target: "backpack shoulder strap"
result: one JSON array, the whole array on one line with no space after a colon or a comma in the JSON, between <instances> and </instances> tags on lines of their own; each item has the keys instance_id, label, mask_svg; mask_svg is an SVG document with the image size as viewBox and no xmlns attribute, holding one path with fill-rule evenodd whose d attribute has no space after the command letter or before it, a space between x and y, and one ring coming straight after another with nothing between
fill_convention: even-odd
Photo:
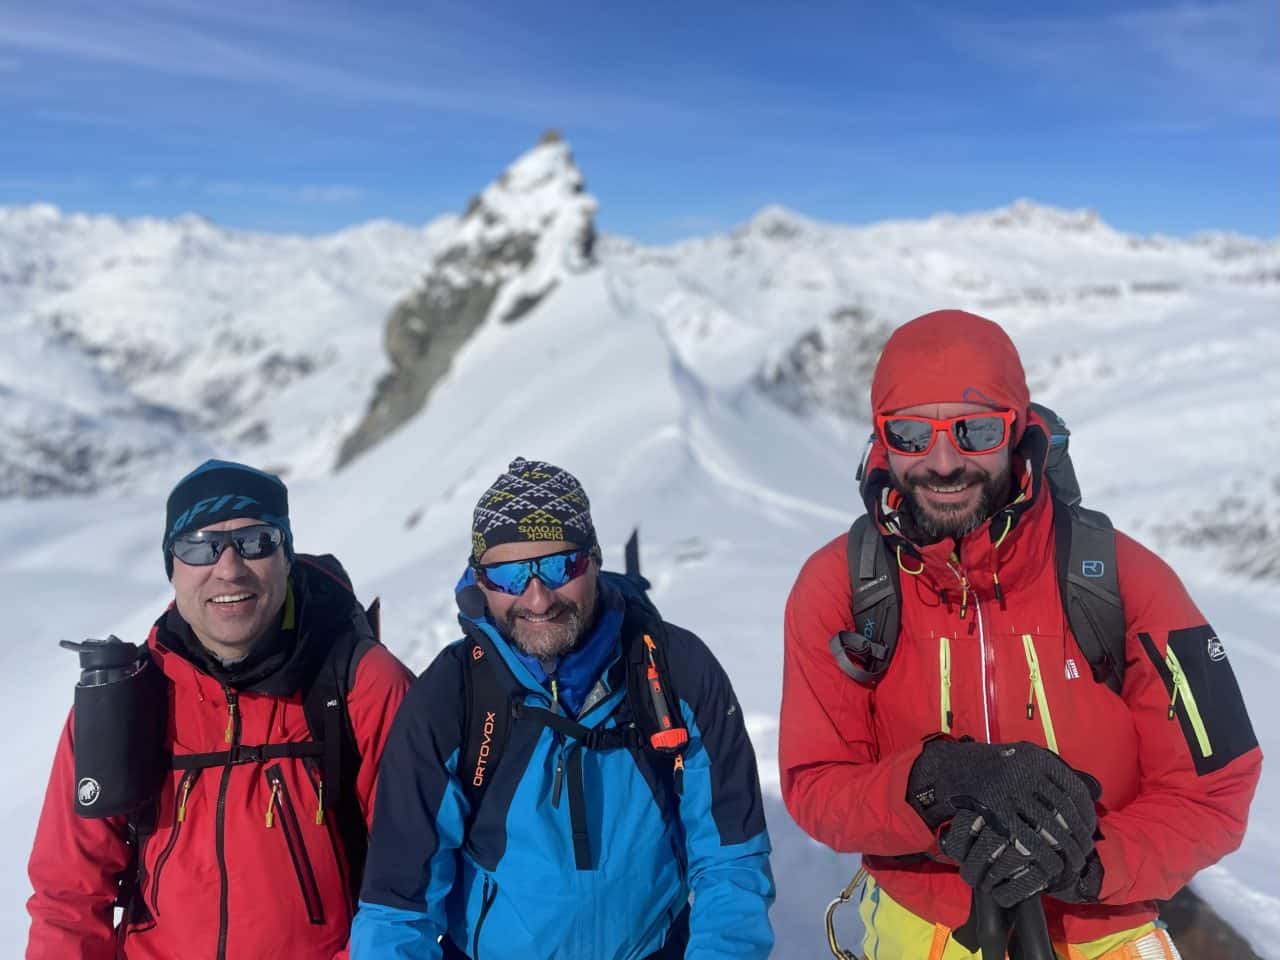
<instances>
[{"instance_id":1,"label":"backpack shoulder strap","mask_svg":"<svg viewBox=\"0 0 1280 960\"><path fill-rule=\"evenodd\" d=\"M506 745L511 727L511 690L500 675L502 666L493 662L493 656L473 637L469 636L463 641L464 647L462 670L465 690L462 747L457 774L470 807L473 822Z\"/></svg>"},{"instance_id":2,"label":"backpack shoulder strap","mask_svg":"<svg viewBox=\"0 0 1280 960\"><path fill-rule=\"evenodd\" d=\"M1056 561L1060 595L1066 617L1078 645L1089 664L1095 680L1119 693L1123 684L1125 665L1125 614L1119 589L1114 528L1106 514L1053 499Z\"/></svg>"},{"instance_id":3,"label":"backpack shoulder strap","mask_svg":"<svg viewBox=\"0 0 1280 960\"><path fill-rule=\"evenodd\" d=\"M320 764L321 782L317 817L332 815L347 858L349 881L353 898L358 896L368 845L368 830L356 789L357 778L363 760L350 715L347 702L361 658L380 643L376 631L379 603L376 599L367 611L359 606L352 594L354 608L350 626L337 632L303 694L303 711L312 740L320 744ZM350 582L325 569L326 573L350 590Z\"/></svg>"},{"instance_id":4,"label":"backpack shoulder strap","mask_svg":"<svg viewBox=\"0 0 1280 960\"><path fill-rule=\"evenodd\" d=\"M897 645L901 610L900 583L896 560L889 555L887 547L868 515L864 514L856 519L850 529L846 550L851 589L851 602L854 630L838 632L830 641L830 648L840 669L856 681L875 684L887 669Z\"/></svg>"}]
</instances>

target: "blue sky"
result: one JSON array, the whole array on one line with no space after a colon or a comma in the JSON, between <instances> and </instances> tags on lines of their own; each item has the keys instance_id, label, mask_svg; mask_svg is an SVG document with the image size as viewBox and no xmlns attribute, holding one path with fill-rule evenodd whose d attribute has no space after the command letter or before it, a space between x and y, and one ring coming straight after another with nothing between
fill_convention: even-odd
<instances>
[{"instance_id":1,"label":"blue sky","mask_svg":"<svg viewBox=\"0 0 1280 960\"><path fill-rule=\"evenodd\" d=\"M50 201L68 210L164 216L193 211L233 227L313 233L381 216L414 223L457 210L550 126L562 130L601 205L599 227L654 243L729 228L771 202L826 220L855 223L997 207L1023 197L1062 207L1092 207L1118 229L1141 233L1227 229L1269 238L1280 235L1280 5L1273 0L1186 2L736 2L365 3L175 0L115 0L110 4L0 0L0 205Z\"/></svg>"}]
</instances>

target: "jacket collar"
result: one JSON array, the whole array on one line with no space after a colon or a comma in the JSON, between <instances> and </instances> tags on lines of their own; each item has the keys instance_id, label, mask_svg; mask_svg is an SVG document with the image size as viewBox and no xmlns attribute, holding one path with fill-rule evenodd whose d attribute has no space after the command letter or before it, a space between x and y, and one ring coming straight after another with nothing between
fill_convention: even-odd
<instances>
[{"instance_id":1,"label":"jacket collar","mask_svg":"<svg viewBox=\"0 0 1280 960\"><path fill-rule=\"evenodd\" d=\"M227 667L205 652L173 602L156 622L148 642L161 657L166 673L175 679L184 672L213 679L219 686L271 696L289 697L301 691L311 678L336 634L349 627L360 606L350 588L333 574L297 558L289 574L289 592L276 629L242 661Z\"/></svg>"}]
</instances>

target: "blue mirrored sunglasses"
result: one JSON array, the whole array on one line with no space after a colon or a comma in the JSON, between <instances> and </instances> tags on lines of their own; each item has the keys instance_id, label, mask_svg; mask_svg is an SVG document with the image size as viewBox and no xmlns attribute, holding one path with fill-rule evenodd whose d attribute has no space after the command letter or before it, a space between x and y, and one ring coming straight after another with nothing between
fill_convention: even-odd
<instances>
[{"instance_id":1,"label":"blue mirrored sunglasses","mask_svg":"<svg viewBox=\"0 0 1280 960\"><path fill-rule=\"evenodd\" d=\"M474 564L477 577L481 584L493 590L515 596L523 595L531 579L536 577L549 589L559 589L586 572L591 558L591 549L575 548L561 552L529 559L481 565Z\"/></svg>"}]
</instances>

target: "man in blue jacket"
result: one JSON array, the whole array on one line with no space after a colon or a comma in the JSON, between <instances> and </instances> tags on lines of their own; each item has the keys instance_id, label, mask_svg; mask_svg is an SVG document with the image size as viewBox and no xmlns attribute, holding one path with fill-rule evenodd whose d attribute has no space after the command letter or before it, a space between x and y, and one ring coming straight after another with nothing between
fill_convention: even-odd
<instances>
[{"instance_id":1,"label":"man in blue jacket","mask_svg":"<svg viewBox=\"0 0 1280 960\"><path fill-rule=\"evenodd\" d=\"M767 913L774 894L757 768L739 705L723 669L697 636L661 620L634 579L603 572L586 494L570 473L547 463L516 459L480 500L474 515L472 554L457 593L465 637L440 653L407 694L384 753L361 902L352 933L353 960L522 957L567 960L749 960L768 956L774 940Z\"/></svg>"}]
</instances>

